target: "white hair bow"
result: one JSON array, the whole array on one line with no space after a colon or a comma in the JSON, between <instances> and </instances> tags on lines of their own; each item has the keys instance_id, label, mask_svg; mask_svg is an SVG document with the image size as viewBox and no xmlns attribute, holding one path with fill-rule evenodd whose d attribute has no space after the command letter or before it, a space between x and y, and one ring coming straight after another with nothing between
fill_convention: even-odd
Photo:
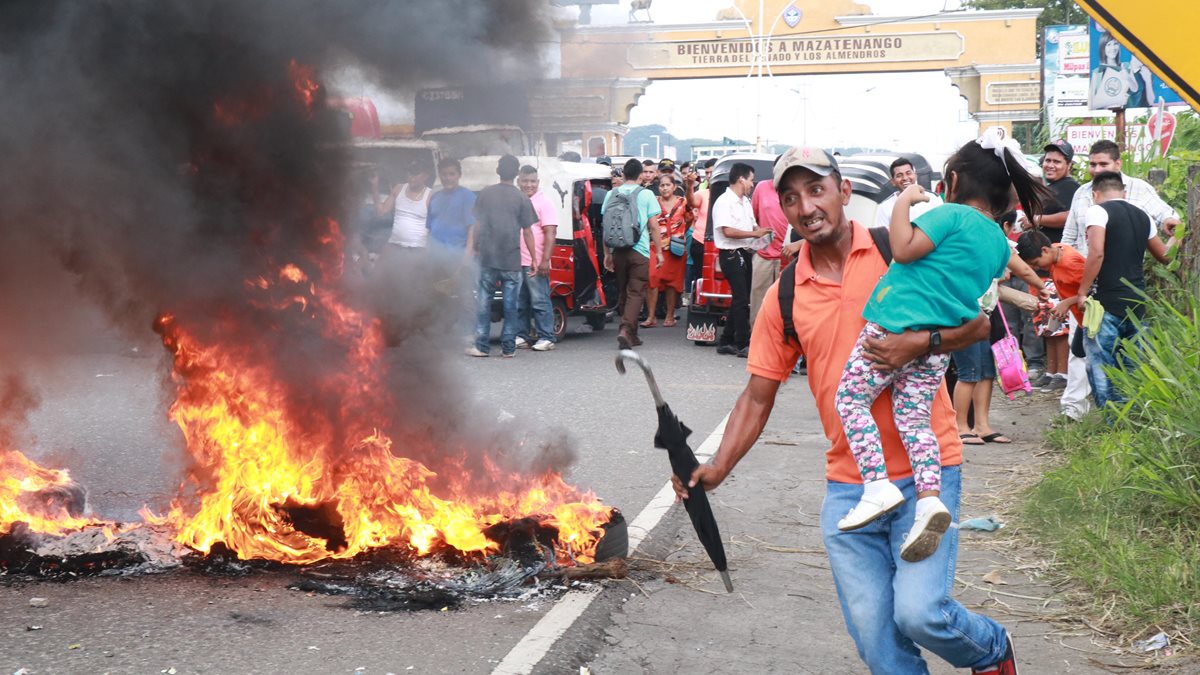
<instances>
[{"instance_id":1,"label":"white hair bow","mask_svg":"<svg viewBox=\"0 0 1200 675\"><path fill-rule=\"evenodd\" d=\"M1011 152L1014 158L1019 160L1022 155L1022 150L1019 142L1012 138L1007 138L1004 129L1000 127L992 127L985 131L976 141L984 150L992 150L1005 166L1007 173L1008 169L1003 152L1006 148Z\"/></svg>"}]
</instances>

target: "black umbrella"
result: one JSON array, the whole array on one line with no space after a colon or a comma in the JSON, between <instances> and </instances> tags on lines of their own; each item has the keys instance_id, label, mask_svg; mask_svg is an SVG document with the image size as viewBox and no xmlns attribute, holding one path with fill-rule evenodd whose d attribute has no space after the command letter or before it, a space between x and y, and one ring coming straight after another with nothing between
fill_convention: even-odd
<instances>
[{"instance_id":1,"label":"black umbrella","mask_svg":"<svg viewBox=\"0 0 1200 675\"><path fill-rule=\"evenodd\" d=\"M680 421L663 399L650 368L638 354L631 350L621 350L616 357L616 369L622 374L626 373L624 361L628 360L636 363L644 372L656 405L659 422L654 441L656 447L667 449L673 472L685 486L699 463L687 442L691 430ZM688 499L684 500L685 506L698 537L720 575L728 593L734 589L727 569L727 560L716 521L703 486L699 484L688 489Z\"/></svg>"}]
</instances>

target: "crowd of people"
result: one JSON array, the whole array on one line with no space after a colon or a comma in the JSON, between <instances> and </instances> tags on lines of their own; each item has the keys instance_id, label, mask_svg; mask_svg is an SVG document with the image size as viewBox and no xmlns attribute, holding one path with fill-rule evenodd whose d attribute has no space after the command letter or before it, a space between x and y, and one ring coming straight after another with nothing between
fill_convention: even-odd
<instances>
[{"instance_id":1,"label":"crowd of people","mask_svg":"<svg viewBox=\"0 0 1200 675\"><path fill-rule=\"evenodd\" d=\"M492 303L496 289L500 290L503 320L500 343L502 357L512 358L520 348L543 352L554 350L557 342L550 292L551 257L560 219L551 199L541 189L538 167L522 165L515 156L500 156L496 168L497 182L477 192L461 185L462 165L457 159L443 158L436 167L441 189L431 189L431 168L417 161L406 167L406 181L396 183L385 198L380 191L380 179L377 170L368 177L368 205L359 218L358 236L352 238L348 253L357 258L380 257L400 264L419 256L432 243L461 258L466 269L476 269L467 263L477 264L476 316L473 342L465 353L476 358L490 355Z\"/></svg>"},{"instance_id":2,"label":"crowd of people","mask_svg":"<svg viewBox=\"0 0 1200 675\"><path fill-rule=\"evenodd\" d=\"M1064 141L1047 145L1043 159L1044 182L1027 173L1019 145L993 131L960 148L947 162L938 200L919 185L906 159L891 166L897 196L882 205L875 229L851 221L844 211L852 192L833 155L819 148L792 148L775 160L771 182L787 224L800 236L799 246L783 255L796 257L764 295L749 340L747 385L731 412L715 457L695 470L687 486L671 478L680 499L691 486L717 487L756 443L774 407L778 389L804 355L810 360L808 381L829 443L821 528L845 622L862 658L872 673L927 672L922 649L975 673L1010 675L1018 670L1012 635L1001 624L963 606L952 598L957 533L949 527L958 516L963 445L1010 442L990 428L987 417L997 362L1024 375L1020 360L993 359L992 343L1010 344L1006 311L1011 307L1031 329L1022 345L1029 358L1040 348L1044 364L1035 375L1044 390L1061 393L1064 414L1077 419L1083 412L1088 384L1099 407L1121 402L1121 394L1106 377L1106 369L1136 357L1135 337L1143 327L1144 254L1165 262L1169 246L1157 233L1172 234L1179 217L1141 180L1121 174L1119 148L1106 140L1092 145L1088 165L1092 180L1081 187L1069 177L1074 152ZM747 266L739 239L765 235L743 202L750 188L744 184L729 197L729 224L721 225L714 207L712 225L745 233L720 255L728 277ZM744 182L746 174L735 165L730 172L730 186ZM941 384L958 372L952 398ZM1003 379L1006 393L1030 386Z\"/></svg>"},{"instance_id":3,"label":"crowd of people","mask_svg":"<svg viewBox=\"0 0 1200 675\"><path fill-rule=\"evenodd\" d=\"M717 454L694 471L690 484L716 488L756 442L771 413L778 389L807 359L809 382L827 438L827 494L820 519L844 618L861 656L873 672L925 672L920 646L956 666L999 675L1016 672L1013 639L1001 624L965 608L951 597L956 551L951 523L958 517L963 446L1012 442L990 425L989 412L997 374L1013 375L1002 348L1019 338L1019 382L1000 377L1006 394L1035 387L1059 395L1063 416L1079 420L1093 402L1101 409L1124 400L1107 371L1136 358L1135 339L1142 329L1145 253L1165 263L1180 216L1145 181L1122 173L1120 149L1108 140L1090 147L1086 185L1073 180L1074 149L1062 140L1044 147L1041 180L1027 172L1019 145L994 129L959 149L946 163L943 179L933 192L921 187L912 161L900 157L889 166L895 194L879 204L873 228L850 220L845 211L853 192L834 155L820 148L796 147L775 158L770 179L758 180L750 163L730 163L725 190L711 200L712 161L698 165L630 159L612 170L612 184L597 190L596 236L617 287L618 347L628 350L642 344L639 330L673 325L703 267L706 239L711 239L732 297L716 352L747 359L749 382L733 408ZM372 179L370 213L391 219L384 254L402 258L434 241L475 262L477 317L471 357L490 355L493 293L502 295L501 355L510 358L522 347L544 352L556 347L549 295L550 254L559 224L553 204L541 191L538 170L506 154L496 162L497 182L476 193L460 185L461 165L448 158L437 166L442 189L433 191L428 170L418 165L383 198ZM686 487L673 477L676 492L686 499Z\"/></svg>"},{"instance_id":4,"label":"crowd of people","mask_svg":"<svg viewBox=\"0 0 1200 675\"><path fill-rule=\"evenodd\" d=\"M995 289L999 310L990 314L991 336L949 353L948 374L961 442L970 445L1011 442L990 425L989 410L997 375L991 345L1010 332L1018 338L1032 388L1059 395L1062 415L1077 420L1095 404L1122 400L1109 384L1103 368L1125 360L1121 341L1137 334L1142 309L1136 288L1144 286L1140 263L1146 250L1163 262L1167 246L1158 233L1171 236L1180 217L1145 180L1122 174L1119 148L1111 141L1098 141L1090 150L1086 167L1093 180L1082 186L1071 176L1076 154L1066 141L1047 144L1041 162L1044 190L1036 212L1014 197L988 212L1014 250ZM712 240L720 272L729 284L731 298L716 353L748 358L752 333L767 294L800 250L808 223L790 223L774 180L758 180L751 164L735 163L728 167L725 188L709 206L714 158L699 163L632 159L612 169L611 186L596 190L598 216L593 224L605 267L616 279L617 346L628 349L642 344L641 330L676 325L696 280L702 276L706 236ZM381 194L378 174L371 175L368 211L386 226L363 229L361 246L401 260L435 242L478 266L476 327L468 355L483 358L491 353L492 302L497 288L502 298L501 356L513 357L519 349L553 351L557 343L550 293L551 256L560 223L553 201L542 191L538 170L507 154L496 163L497 183L477 192L461 185L462 167L456 159L442 159L436 167L440 189L433 189L433 170L417 162L408 168L407 179ZM914 222L939 211L950 185L912 197L918 178L913 162L901 156L889 166L894 193L878 205L873 227L889 232L897 220ZM1147 230L1143 242L1128 242L1126 222ZM625 240L611 238L621 222L630 228ZM1085 332L1091 305L1094 330ZM1094 285L1093 303L1084 302Z\"/></svg>"}]
</instances>

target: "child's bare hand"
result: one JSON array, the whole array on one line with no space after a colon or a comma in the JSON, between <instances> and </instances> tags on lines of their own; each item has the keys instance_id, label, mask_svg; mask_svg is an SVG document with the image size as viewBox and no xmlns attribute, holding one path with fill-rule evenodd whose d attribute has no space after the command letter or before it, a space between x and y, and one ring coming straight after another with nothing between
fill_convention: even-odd
<instances>
[{"instance_id":1,"label":"child's bare hand","mask_svg":"<svg viewBox=\"0 0 1200 675\"><path fill-rule=\"evenodd\" d=\"M923 187L915 183L908 187L901 193L900 198L904 198L910 203L920 203L930 201L930 198Z\"/></svg>"}]
</instances>

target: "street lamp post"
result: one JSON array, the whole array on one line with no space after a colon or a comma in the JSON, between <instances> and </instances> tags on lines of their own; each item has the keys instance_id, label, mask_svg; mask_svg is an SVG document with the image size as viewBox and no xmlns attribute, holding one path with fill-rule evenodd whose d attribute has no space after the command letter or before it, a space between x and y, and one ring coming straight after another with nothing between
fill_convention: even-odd
<instances>
[{"instance_id":1,"label":"street lamp post","mask_svg":"<svg viewBox=\"0 0 1200 675\"><path fill-rule=\"evenodd\" d=\"M656 148L655 159L662 160L661 151L661 139L660 135L654 134L650 136L655 139L655 146Z\"/></svg>"},{"instance_id":2,"label":"street lamp post","mask_svg":"<svg viewBox=\"0 0 1200 675\"><path fill-rule=\"evenodd\" d=\"M735 2L732 6L738 13L746 27L747 32L753 41L755 58L746 77L753 77L757 67L757 79L756 138L755 145L757 152L765 151L762 135L762 82L764 66L769 77L773 77L769 62L769 43L780 20L789 6L786 6L778 13L771 24L769 31L765 31L765 0L759 0L758 27L758 32L756 36L750 21Z\"/></svg>"},{"instance_id":3,"label":"street lamp post","mask_svg":"<svg viewBox=\"0 0 1200 675\"><path fill-rule=\"evenodd\" d=\"M648 144L647 143L643 143L641 144L640 145L639 156L643 157L647 156L645 154L646 148Z\"/></svg>"}]
</instances>

